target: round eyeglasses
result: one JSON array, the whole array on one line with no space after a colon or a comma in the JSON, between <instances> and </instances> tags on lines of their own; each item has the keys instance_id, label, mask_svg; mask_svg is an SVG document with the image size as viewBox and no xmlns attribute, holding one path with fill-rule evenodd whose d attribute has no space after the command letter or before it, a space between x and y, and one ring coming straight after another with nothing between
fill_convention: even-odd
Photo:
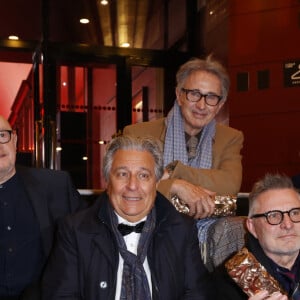
<instances>
[{"instance_id":1,"label":"round eyeglasses","mask_svg":"<svg viewBox=\"0 0 300 300\"><path fill-rule=\"evenodd\" d=\"M1 144L5 144L9 142L10 142L12 133L13 133L13 130L0 130L0 142Z\"/></svg>"},{"instance_id":2,"label":"round eyeglasses","mask_svg":"<svg viewBox=\"0 0 300 300\"><path fill-rule=\"evenodd\" d=\"M284 214L288 214L289 217L292 222L296 223L300 222L300 207L296 208L292 208L291 210L287 211L273 210L265 213L259 214L255 214L250 217L250 218L254 218L265 217L267 221L270 225L278 225L282 223L284 216Z\"/></svg>"},{"instance_id":3,"label":"round eyeglasses","mask_svg":"<svg viewBox=\"0 0 300 300\"><path fill-rule=\"evenodd\" d=\"M221 101L223 97L213 93L202 94L199 90L195 89L191 90L189 89L181 88L182 91L185 92L186 96L186 99L191 102L197 102L201 100L202 98L203 97L206 104L210 106L215 106Z\"/></svg>"}]
</instances>

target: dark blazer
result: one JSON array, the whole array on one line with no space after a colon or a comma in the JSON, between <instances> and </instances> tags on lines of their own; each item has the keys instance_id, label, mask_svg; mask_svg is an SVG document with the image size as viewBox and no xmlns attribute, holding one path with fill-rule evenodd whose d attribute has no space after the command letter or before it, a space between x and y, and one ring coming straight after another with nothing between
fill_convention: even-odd
<instances>
[{"instance_id":1,"label":"dark blazer","mask_svg":"<svg viewBox=\"0 0 300 300\"><path fill-rule=\"evenodd\" d=\"M78 209L80 205L80 195L72 183L69 174L63 171L58 171L46 169L42 169L22 167L18 166L16 169L17 175L22 181L29 200L31 203L40 227L41 235L45 257L44 265L45 264L53 244L55 227L58 219ZM24 295L22 299L39 299L38 296L33 296L33 292L38 294L38 283L33 283L33 285L29 287L24 291Z\"/></svg>"},{"instance_id":2,"label":"dark blazer","mask_svg":"<svg viewBox=\"0 0 300 300\"><path fill-rule=\"evenodd\" d=\"M43 300L58 299L71 300L95 300L114 300L119 256L116 240L109 224L107 210L109 203L107 194L103 193L93 206L72 216L68 216L59 226L58 236L54 250L50 257L50 261L46 268L43 280ZM162 195L158 193L155 204L156 210L156 224L152 240L149 247L147 256L151 272L153 299L173 300L180 299L215 299L211 294L209 275L202 262L200 256L195 224L193 220L178 213L172 205Z\"/></svg>"},{"instance_id":3,"label":"dark blazer","mask_svg":"<svg viewBox=\"0 0 300 300\"><path fill-rule=\"evenodd\" d=\"M54 235L54 230L56 222L59 218L64 216L69 213L74 212L80 205L80 195L74 186L68 173L64 171L22 167L17 167L17 174L22 180L29 199L32 205L40 226L41 233L45 254L48 256L52 247Z\"/></svg>"}]
</instances>

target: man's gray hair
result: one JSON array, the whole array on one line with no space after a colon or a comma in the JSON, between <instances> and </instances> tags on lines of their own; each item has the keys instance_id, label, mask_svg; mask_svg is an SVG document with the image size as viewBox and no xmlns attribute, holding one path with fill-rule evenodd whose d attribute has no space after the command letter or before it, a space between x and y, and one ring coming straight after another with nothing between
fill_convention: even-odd
<instances>
[{"instance_id":1,"label":"man's gray hair","mask_svg":"<svg viewBox=\"0 0 300 300\"><path fill-rule=\"evenodd\" d=\"M106 151L103 161L103 169L102 169L105 180L107 181L109 180L109 176L111 169L113 160L115 153L119 150L147 151L153 156L155 163L155 175L157 182L162 176L164 171L163 166L163 162L162 147L157 140L151 137L134 137L126 135L122 135L113 139L109 144Z\"/></svg>"},{"instance_id":2,"label":"man's gray hair","mask_svg":"<svg viewBox=\"0 0 300 300\"><path fill-rule=\"evenodd\" d=\"M267 173L264 177L255 183L250 194L249 195L249 215L251 215L255 200L258 196L265 192L270 190L281 189L291 189L298 193L297 189L294 186L291 179L287 175L283 174L275 173L276 174ZM300 201L300 196L299 199Z\"/></svg>"},{"instance_id":3,"label":"man's gray hair","mask_svg":"<svg viewBox=\"0 0 300 300\"><path fill-rule=\"evenodd\" d=\"M193 72L200 71L204 71L213 74L218 77L221 83L222 100L225 101L228 95L230 85L230 81L229 76L226 70L223 65L212 57L212 55L210 55L204 59L194 58L191 59L182 65L179 69L176 75L177 84L177 88L179 89L183 88L186 80Z\"/></svg>"}]
</instances>

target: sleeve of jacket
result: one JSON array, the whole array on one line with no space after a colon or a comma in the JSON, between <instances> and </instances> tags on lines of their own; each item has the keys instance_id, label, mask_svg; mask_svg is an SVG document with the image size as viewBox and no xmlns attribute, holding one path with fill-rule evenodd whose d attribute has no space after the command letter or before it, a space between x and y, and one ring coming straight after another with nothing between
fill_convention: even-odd
<instances>
[{"instance_id":1,"label":"sleeve of jacket","mask_svg":"<svg viewBox=\"0 0 300 300\"><path fill-rule=\"evenodd\" d=\"M215 299L215 292L213 288L211 278L211 274L207 270L204 265L200 257L200 253L198 241L195 227L192 232L188 234L189 239L187 245L186 255L184 257L186 269L185 274L185 294L183 299L188 300L196 299L199 300L211 299Z\"/></svg>"},{"instance_id":2,"label":"sleeve of jacket","mask_svg":"<svg viewBox=\"0 0 300 300\"><path fill-rule=\"evenodd\" d=\"M54 248L51 254L44 273L42 281L42 300L54 300L58 299L71 300L77 300L81 299L80 294L80 286L78 270L78 258L76 240L72 226L66 220L59 222L57 234Z\"/></svg>"},{"instance_id":3,"label":"sleeve of jacket","mask_svg":"<svg viewBox=\"0 0 300 300\"><path fill-rule=\"evenodd\" d=\"M212 281L213 281L216 288L216 299L229 300L246 300L249 298L248 297L242 290L230 277L226 271L224 264L223 264L213 271L212 276Z\"/></svg>"},{"instance_id":4,"label":"sleeve of jacket","mask_svg":"<svg viewBox=\"0 0 300 300\"><path fill-rule=\"evenodd\" d=\"M69 203L71 212L73 212L85 207L85 206L78 191L74 185L69 174L70 173L64 172L66 175L66 187L67 185Z\"/></svg>"},{"instance_id":5,"label":"sleeve of jacket","mask_svg":"<svg viewBox=\"0 0 300 300\"><path fill-rule=\"evenodd\" d=\"M55 171L52 174L52 178L49 182L49 197L48 196L49 203L49 207L54 216L61 217L59 216L64 216L67 214L72 213L84 207L84 203L80 196L79 192L78 192L73 183L70 176L68 172L62 171Z\"/></svg>"}]
</instances>

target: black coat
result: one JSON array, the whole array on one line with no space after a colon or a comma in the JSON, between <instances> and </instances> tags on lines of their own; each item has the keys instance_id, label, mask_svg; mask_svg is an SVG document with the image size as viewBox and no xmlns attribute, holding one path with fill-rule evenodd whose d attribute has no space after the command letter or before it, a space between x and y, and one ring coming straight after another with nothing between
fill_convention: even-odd
<instances>
[{"instance_id":1,"label":"black coat","mask_svg":"<svg viewBox=\"0 0 300 300\"><path fill-rule=\"evenodd\" d=\"M68 173L63 171L56 171L47 169L43 169L22 167L16 167L17 176L19 177L23 184L39 225L44 253L44 260L42 268L46 263L53 245L54 235L55 230L58 219L62 218L68 214L76 211L81 205L80 195L74 186ZM31 300L36 299L40 299L39 292L39 282L34 282L25 289L21 299L26 299Z\"/></svg>"},{"instance_id":2,"label":"black coat","mask_svg":"<svg viewBox=\"0 0 300 300\"><path fill-rule=\"evenodd\" d=\"M236 283L231 279L226 270L224 264L217 268L213 275L214 282L218 287L217 292L220 299L227 300L245 300L249 298ZM284 290L284 286L283 279L280 275L276 270L276 264L268 257L266 255L255 237L248 232L246 245L248 249L255 257L265 268L270 275L277 280L283 290ZM296 282L299 282L300 278L300 269L296 275Z\"/></svg>"},{"instance_id":3,"label":"black coat","mask_svg":"<svg viewBox=\"0 0 300 300\"><path fill-rule=\"evenodd\" d=\"M93 206L72 216L67 217L59 227L57 243L52 254L43 279L43 300L58 299L71 300L102 300L114 300L119 256L116 240L109 225L107 209L109 202L107 194L103 193ZM211 293L209 275L201 260L198 243L195 222L191 219L178 213L165 197L158 193L155 204L156 210L156 224L151 242L149 246L147 257L151 271L153 299L173 300L180 299L214 299Z\"/></svg>"},{"instance_id":4,"label":"black coat","mask_svg":"<svg viewBox=\"0 0 300 300\"><path fill-rule=\"evenodd\" d=\"M45 256L48 257L53 244L55 226L58 219L65 216L70 213L75 212L81 205L80 195L74 186L68 173L64 171L37 168L17 167L17 174L23 183L30 202L33 208L40 227Z\"/></svg>"}]
</instances>

